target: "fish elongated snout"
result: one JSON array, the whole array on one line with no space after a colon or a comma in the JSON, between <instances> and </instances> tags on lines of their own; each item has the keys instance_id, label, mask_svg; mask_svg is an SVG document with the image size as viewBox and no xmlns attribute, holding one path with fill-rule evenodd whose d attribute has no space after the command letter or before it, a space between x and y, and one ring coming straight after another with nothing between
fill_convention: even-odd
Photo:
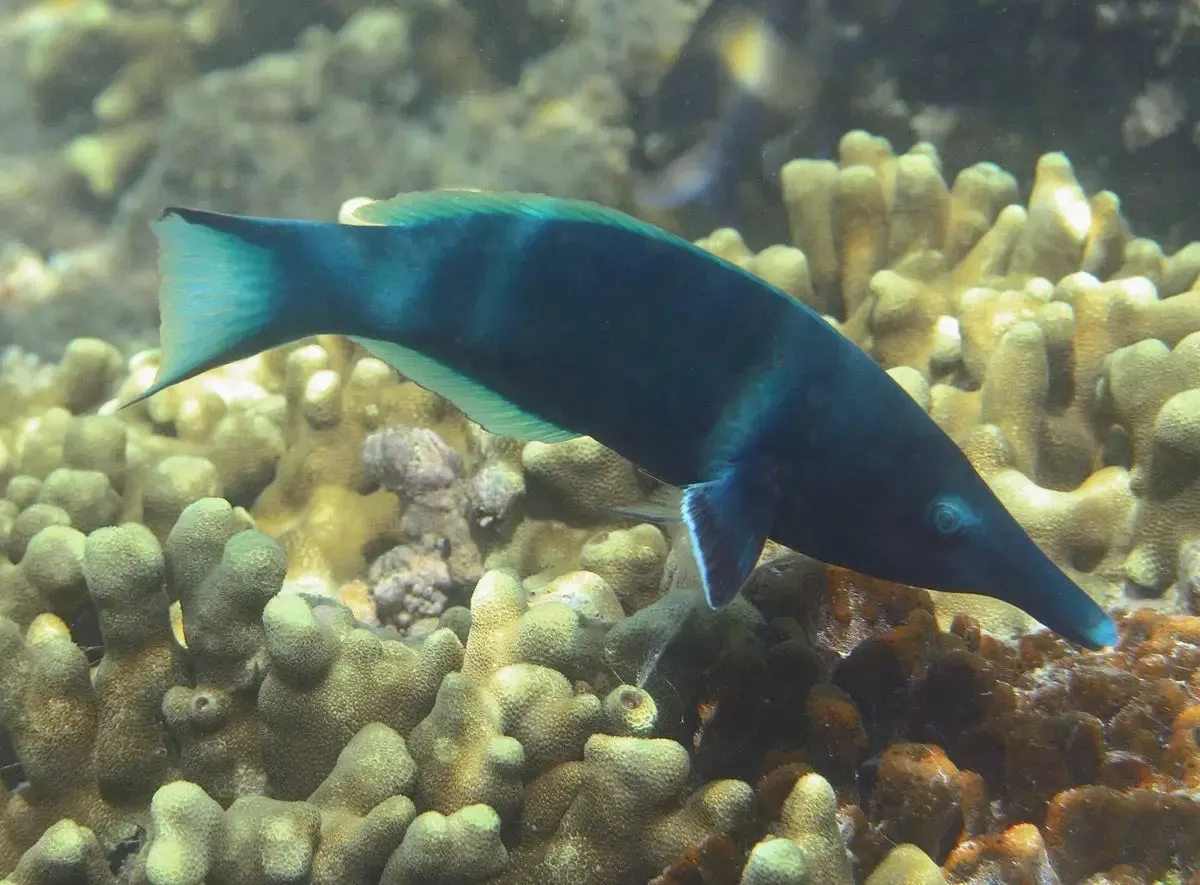
<instances>
[{"instance_id":1,"label":"fish elongated snout","mask_svg":"<svg viewBox=\"0 0 1200 885\"><path fill-rule=\"evenodd\" d=\"M1049 557L980 479L976 496L970 504L955 496L939 498L933 526L944 540L930 559L940 567L932 570L944 589L963 589L995 598L1017 607L1063 638L1094 650L1114 645L1118 639L1117 628L1102 606Z\"/></svg>"},{"instance_id":2,"label":"fish elongated snout","mask_svg":"<svg viewBox=\"0 0 1200 885\"><path fill-rule=\"evenodd\" d=\"M1040 579L1022 582L1023 592L1002 595L998 597L1014 603L1048 628L1068 640L1093 650L1114 646L1119 638L1115 624L1100 604L1038 549L1037 556L1040 561Z\"/></svg>"},{"instance_id":3,"label":"fish elongated snout","mask_svg":"<svg viewBox=\"0 0 1200 885\"><path fill-rule=\"evenodd\" d=\"M1115 623L1091 597L1087 597L1088 609L1082 620L1078 622L1077 634L1061 633L1068 639L1093 650L1115 646L1120 638Z\"/></svg>"}]
</instances>

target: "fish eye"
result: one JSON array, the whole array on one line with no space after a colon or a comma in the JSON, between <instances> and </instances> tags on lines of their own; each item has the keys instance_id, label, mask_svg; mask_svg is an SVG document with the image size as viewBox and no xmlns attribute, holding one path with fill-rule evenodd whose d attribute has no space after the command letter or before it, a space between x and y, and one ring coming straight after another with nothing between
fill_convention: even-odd
<instances>
[{"instance_id":1,"label":"fish eye","mask_svg":"<svg viewBox=\"0 0 1200 885\"><path fill-rule=\"evenodd\" d=\"M957 496L943 496L934 500L930 505L927 512L927 520L939 535L949 538L961 536L967 532L971 525L978 521L975 515L967 503Z\"/></svg>"}]
</instances>

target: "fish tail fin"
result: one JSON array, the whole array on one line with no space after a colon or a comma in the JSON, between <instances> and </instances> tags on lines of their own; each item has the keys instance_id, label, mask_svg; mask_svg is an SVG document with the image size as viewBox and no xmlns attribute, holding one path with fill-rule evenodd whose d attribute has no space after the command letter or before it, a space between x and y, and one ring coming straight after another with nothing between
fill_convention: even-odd
<instances>
[{"instance_id":1,"label":"fish tail fin","mask_svg":"<svg viewBox=\"0 0 1200 885\"><path fill-rule=\"evenodd\" d=\"M161 364L154 384L121 406L128 406L202 372L304 336L288 311L292 306L287 283L285 238L270 235L272 227L281 227L284 222L169 207L151 226L159 241Z\"/></svg>"}]
</instances>

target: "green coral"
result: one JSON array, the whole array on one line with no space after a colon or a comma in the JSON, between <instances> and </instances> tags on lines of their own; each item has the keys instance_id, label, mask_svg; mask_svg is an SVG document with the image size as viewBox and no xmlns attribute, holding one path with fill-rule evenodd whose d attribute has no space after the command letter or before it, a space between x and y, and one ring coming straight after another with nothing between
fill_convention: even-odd
<instances>
[{"instance_id":1,"label":"green coral","mask_svg":"<svg viewBox=\"0 0 1200 885\"><path fill-rule=\"evenodd\" d=\"M767 840L754 847L742 878L742 885L781 885L787 883L806 885L821 883L829 885L852 885L853 878L850 859L844 845L836 817L837 801L831 784L819 775L808 774L798 780L784 804L778 827L780 838Z\"/></svg>"},{"instance_id":2,"label":"green coral","mask_svg":"<svg viewBox=\"0 0 1200 885\"><path fill-rule=\"evenodd\" d=\"M310 881L314 883L364 883L377 881L381 871L410 829L417 812L405 793L410 790L416 771L402 737L386 726L376 722L361 729L341 752L331 772L304 801L286 801L260 796L242 796L225 809L198 786L186 781L175 781L158 789L151 804L151 823L147 843L133 867L129 881L157 885L186 885L206 881Z\"/></svg>"},{"instance_id":3,"label":"green coral","mask_svg":"<svg viewBox=\"0 0 1200 885\"><path fill-rule=\"evenodd\" d=\"M69 882L75 885L113 885L116 880L111 874L105 853L93 832L69 819L62 819L49 826L34 845L21 858L14 870L1 881L4 885L45 885L52 882Z\"/></svg>"},{"instance_id":4,"label":"green coral","mask_svg":"<svg viewBox=\"0 0 1200 885\"><path fill-rule=\"evenodd\" d=\"M326 620L300 598L283 596L271 600L262 616L265 629L266 677L258 694L258 708L265 734L265 757L272 793L289 799L308 794L325 775L348 739L371 721L383 721L406 735L432 710L444 676L456 670L462 662L462 645L449 629L434 631L417 649L392 641L383 641L370 631L357 627L346 611L333 609Z\"/></svg>"},{"instance_id":5,"label":"green coral","mask_svg":"<svg viewBox=\"0 0 1200 885\"><path fill-rule=\"evenodd\" d=\"M51 525L34 538L26 562L58 531L78 540L71 559L97 612L105 652L91 680L83 653L63 631L25 641L13 620L0 621L4 652L0 711L32 789L10 799L3 819L9 868L26 852L14 876L34 876L59 853L81 870L143 823L149 832L130 881L165 883L310 877L313 882L476 882L499 874L513 881L539 881L539 870L560 869L562 847L586 834L592 845L572 863L579 872L620 845L625 860L605 862L605 881L620 881L624 868L650 873L699 837L746 821L752 804L749 786L730 780L687 796L687 753L675 742L654 738L657 706L641 689L617 685L603 698L563 675L600 673L600 638L586 616L553 599L528 608L525 593L511 572L485 574L473 598L466 649L452 630L438 629L415 648L376 636L339 608L316 608L299 596L277 595L286 569L281 550L225 501L207 497L185 507L162 546L149 528L133 524L98 528L88 535ZM511 860L500 836L504 822L529 826L541 790L547 838L529 837ZM622 802L621 830L606 836L595 829L596 811ZM182 642L173 637L169 613L172 598L182 610ZM639 801L648 789L661 797L648 807ZM552 783L569 792L551 796Z\"/></svg>"},{"instance_id":6,"label":"green coral","mask_svg":"<svg viewBox=\"0 0 1200 885\"><path fill-rule=\"evenodd\" d=\"M896 588L861 589L820 570L824 596L803 616L784 592L809 585L767 561L754 595L714 612L703 602L676 535L605 512L645 496L650 482L592 439L523 446L478 432L450 407L343 340L322 336L193 379L120 413L113 398L144 391L158 365L152 352L124 364L110 346L79 340L39 387L0 378L0 479L0 721L26 782L2 797L0 868L14 882L114 882L106 860L144 830L144 845L123 863L122 880L161 885L210 881L617 883L646 880L734 845L722 882L938 883L943 824L957 837L964 802L986 804L980 777L917 745L873 747L879 713L855 692L853 667L990 685L979 705L1017 703L992 671L1019 666L968 618L939 634L922 596L906 624ZM1034 538L1101 598L1122 578L1161 593L1197 529L1194 350L1200 322L1195 249L1170 256L1128 234L1112 194L1085 195L1063 156L1044 157L1027 207L1016 206L1012 176L982 163L947 184L928 145L897 157L883 140L854 132L841 143L839 161L790 163L782 177L795 243L753 253L729 230L701 242L819 309L870 352L959 444ZM468 470L490 466L527 494L516 514L487 527L455 514L464 537L454 566L474 589L418 640L378 628L363 589L366 564L414 524L446 530L408 497L372 480L361 457L366 436L396 423L435 428ZM768 729L782 708L796 721L784 789L709 735L713 720L754 713L745 730ZM866 819L808 765L853 779L871 752L883 766ZM1155 684L1179 733L1162 736L1185 769L1189 694L1165 678ZM1025 631L1025 617L950 595L937 598L943 622L965 608L997 630ZM895 768L919 751L924 779L895 778ZM1021 656L1052 655L1040 638L1021 645ZM835 681L829 657L851 662ZM826 747L813 731L841 736Z\"/></svg>"}]
</instances>

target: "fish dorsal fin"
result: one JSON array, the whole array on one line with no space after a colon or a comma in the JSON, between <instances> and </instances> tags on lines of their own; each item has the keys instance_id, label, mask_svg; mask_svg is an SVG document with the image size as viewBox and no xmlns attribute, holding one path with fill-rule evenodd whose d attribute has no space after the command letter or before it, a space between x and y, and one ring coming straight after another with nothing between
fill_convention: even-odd
<instances>
[{"instance_id":1,"label":"fish dorsal fin","mask_svg":"<svg viewBox=\"0 0 1200 885\"><path fill-rule=\"evenodd\" d=\"M490 432L529 441L560 442L582 435L562 428L521 410L495 392L423 354L388 341L358 337L352 338L376 357L392 366L403 375L422 387L447 399L472 420Z\"/></svg>"},{"instance_id":2,"label":"fish dorsal fin","mask_svg":"<svg viewBox=\"0 0 1200 885\"><path fill-rule=\"evenodd\" d=\"M716 609L732 601L755 567L773 525L779 497L779 490L770 470L759 464L731 464L721 469L716 478L707 482L691 485L684 489L681 509L684 523L687 527L709 605Z\"/></svg>"},{"instance_id":3,"label":"fish dorsal fin","mask_svg":"<svg viewBox=\"0 0 1200 885\"><path fill-rule=\"evenodd\" d=\"M351 223L381 226L399 226L463 215L491 213L528 216L563 221L581 221L621 228L659 239L678 239L663 229L618 211L590 201L519 192L492 192L461 189L407 192L387 200L366 202L354 207L348 214ZM685 240L678 240L682 244L690 246Z\"/></svg>"}]
</instances>

